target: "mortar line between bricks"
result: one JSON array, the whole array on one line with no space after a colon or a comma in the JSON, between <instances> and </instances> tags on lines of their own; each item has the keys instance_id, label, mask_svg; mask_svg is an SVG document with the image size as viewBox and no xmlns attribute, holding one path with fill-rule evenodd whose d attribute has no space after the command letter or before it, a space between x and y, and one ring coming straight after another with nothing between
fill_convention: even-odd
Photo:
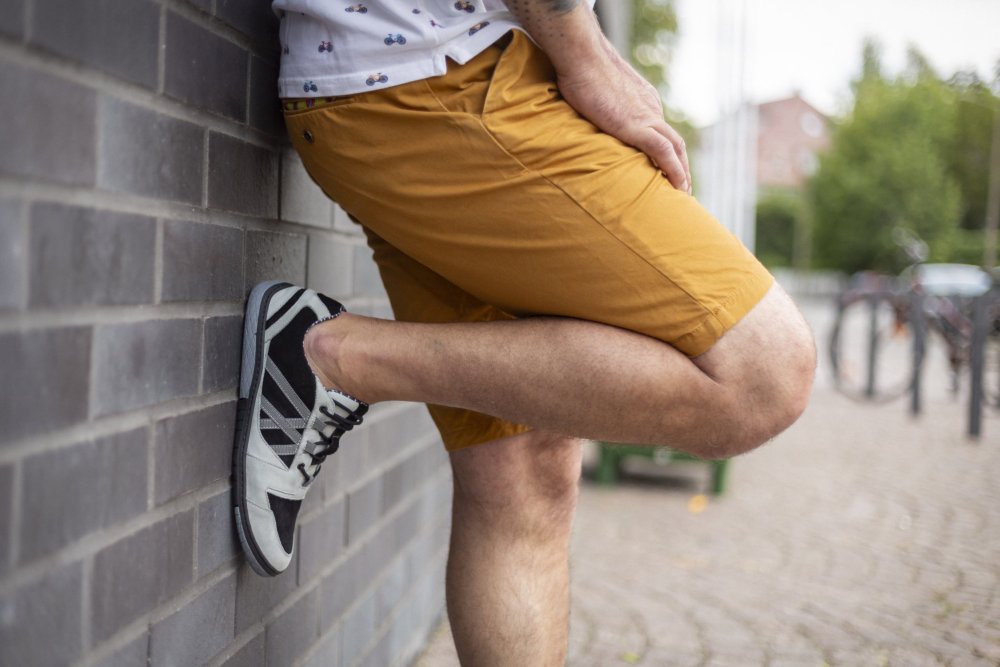
<instances>
[{"instance_id":1,"label":"mortar line between bricks","mask_svg":"<svg viewBox=\"0 0 1000 667\"><path fill-rule=\"evenodd\" d=\"M235 302L207 302L179 302L175 303L119 306L86 306L64 309L39 309L0 315L0 333L86 326L96 326L143 323L156 321L193 320L224 316L243 316L242 304Z\"/></svg>"},{"instance_id":2,"label":"mortar line between bricks","mask_svg":"<svg viewBox=\"0 0 1000 667\"><path fill-rule=\"evenodd\" d=\"M22 505L21 501L23 481L22 465L18 462L14 462L12 472L11 495L11 524L9 528L10 540L8 547L8 554L11 571L15 569L20 553L20 538L22 522Z\"/></svg>"},{"instance_id":3,"label":"mortar line between bricks","mask_svg":"<svg viewBox=\"0 0 1000 667\"><path fill-rule=\"evenodd\" d=\"M129 103L153 112L190 123L240 140L268 150L279 151L285 146L284 137L270 137L262 132L237 121L216 115L136 84L131 84L83 64L71 62L53 54L16 44L12 45L0 39L0 60L44 72L68 82Z\"/></svg>"},{"instance_id":4,"label":"mortar line between bricks","mask_svg":"<svg viewBox=\"0 0 1000 667\"><path fill-rule=\"evenodd\" d=\"M61 549L45 555L25 564L20 564L0 578L0 598L18 587L38 581L56 567L90 558L110 546L161 522L189 511L196 513L201 502L229 488L229 478L213 481L201 489L183 495L149 511L111 527L93 531ZM220 567L219 572L228 571L227 567Z\"/></svg>"},{"instance_id":5,"label":"mortar line between bricks","mask_svg":"<svg viewBox=\"0 0 1000 667\"><path fill-rule=\"evenodd\" d=\"M155 624L183 609L211 588L229 576L238 576L236 566L229 568L223 568L214 576L207 577L201 581L195 580L179 594L162 602L121 628L110 637L99 644L96 651L92 651L75 667L90 667L126 645L138 637L143 631L150 632ZM147 660L149 655L147 645ZM141 632L136 632L137 627Z\"/></svg>"},{"instance_id":6,"label":"mortar line between bricks","mask_svg":"<svg viewBox=\"0 0 1000 667\"><path fill-rule=\"evenodd\" d=\"M165 87L166 55L167 44L166 39L166 15L167 11L165 6L161 6L159 14L158 37L157 70L157 77L156 92L161 95L164 93Z\"/></svg>"},{"instance_id":7,"label":"mortar line between bricks","mask_svg":"<svg viewBox=\"0 0 1000 667\"><path fill-rule=\"evenodd\" d=\"M201 205L203 209L209 210L210 155L210 139L211 133L208 129L204 129L202 140L202 168L201 191Z\"/></svg>"},{"instance_id":8,"label":"mortar line between bricks","mask_svg":"<svg viewBox=\"0 0 1000 667\"><path fill-rule=\"evenodd\" d=\"M163 218L157 218L155 223L156 227L154 242L153 281L153 303L159 305L162 303L162 290L164 261L163 257L164 237L164 231L165 223Z\"/></svg>"},{"instance_id":9,"label":"mortar line between bricks","mask_svg":"<svg viewBox=\"0 0 1000 667\"><path fill-rule=\"evenodd\" d=\"M88 557L83 560L82 565L81 588L81 619L80 617L83 654L89 654L92 647L92 636L90 620L91 616L90 612L92 597L93 563L93 557Z\"/></svg>"},{"instance_id":10,"label":"mortar line between bricks","mask_svg":"<svg viewBox=\"0 0 1000 667\"><path fill-rule=\"evenodd\" d=\"M197 396L181 397L126 413L98 418L55 431L30 436L0 445L0 465L23 459L29 456L61 450L81 443L152 425L159 421L235 401L235 387L208 394Z\"/></svg>"}]
</instances>

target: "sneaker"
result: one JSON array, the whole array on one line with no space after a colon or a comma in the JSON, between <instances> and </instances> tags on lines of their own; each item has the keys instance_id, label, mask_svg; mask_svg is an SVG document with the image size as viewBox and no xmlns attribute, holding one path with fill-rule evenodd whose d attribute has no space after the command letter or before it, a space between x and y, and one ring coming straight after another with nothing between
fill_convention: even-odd
<instances>
[{"instance_id":1,"label":"sneaker","mask_svg":"<svg viewBox=\"0 0 1000 667\"><path fill-rule=\"evenodd\" d=\"M340 436L360 423L368 405L339 391L325 389L310 369L302 349L307 330L316 323L335 318L345 311L341 304L314 291L282 282L273 281L258 284L251 292L246 309L241 376L234 448L234 506L237 531L251 569L263 576L274 576L287 569L294 550L295 525L300 506L325 459L338 449Z\"/></svg>"}]
</instances>

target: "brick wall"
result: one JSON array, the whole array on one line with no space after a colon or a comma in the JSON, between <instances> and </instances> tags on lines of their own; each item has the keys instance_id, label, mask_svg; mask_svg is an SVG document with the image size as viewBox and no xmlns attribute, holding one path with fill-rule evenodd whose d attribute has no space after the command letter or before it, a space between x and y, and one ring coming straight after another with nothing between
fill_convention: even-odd
<instances>
[{"instance_id":1,"label":"brick wall","mask_svg":"<svg viewBox=\"0 0 1000 667\"><path fill-rule=\"evenodd\" d=\"M277 277L305 283L344 300L354 311L387 316L387 304L367 249L347 217L317 191L288 147L275 99L276 21L263 0L0 0L0 666L248 665L408 665L441 615L451 482L445 455L423 407L401 404L377 405L365 427L349 436L308 497L300 520L298 554L288 571L275 579L259 578L244 565L234 536L229 483L243 300L254 282Z\"/></svg>"}]
</instances>

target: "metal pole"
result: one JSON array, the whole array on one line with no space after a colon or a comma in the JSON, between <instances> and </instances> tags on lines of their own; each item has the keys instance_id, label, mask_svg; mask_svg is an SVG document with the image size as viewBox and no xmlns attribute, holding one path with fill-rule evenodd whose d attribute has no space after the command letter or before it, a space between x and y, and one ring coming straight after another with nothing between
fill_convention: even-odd
<instances>
[{"instance_id":1,"label":"metal pole","mask_svg":"<svg viewBox=\"0 0 1000 667\"><path fill-rule=\"evenodd\" d=\"M910 322L913 332L913 373L911 383L911 415L916 416L922 412L922 370L925 353L926 335L922 295L914 290L911 294L910 315Z\"/></svg>"},{"instance_id":2,"label":"metal pole","mask_svg":"<svg viewBox=\"0 0 1000 667\"><path fill-rule=\"evenodd\" d=\"M970 355L971 385L969 409L968 436L973 439L977 439L981 436L982 418L984 373L985 359L985 348L988 331L990 324L987 314L990 310L989 306L995 294L991 291L977 297L974 304L973 327Z\"/></svg>"},{"instance_id":3,"label":"metal pole","mask_svg":"<svg viewBox=\"0 0 1000 667\"><path fill-rule=\"evenodd\" d=\"M871 294L867 298L870 311L869 316L869 328L867 380L865 394L867 398L872 399L875 397L878 338L878 308L880 297L878 294Z\"/></svg>"}]
</instances>

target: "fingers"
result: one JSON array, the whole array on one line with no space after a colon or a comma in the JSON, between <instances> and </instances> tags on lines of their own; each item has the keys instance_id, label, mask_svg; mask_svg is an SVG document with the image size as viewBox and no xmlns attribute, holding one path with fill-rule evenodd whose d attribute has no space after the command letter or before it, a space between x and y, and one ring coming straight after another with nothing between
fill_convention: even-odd
<instances>
[{"instance_id":1,"label":"fingers","mask_svg":"<svg viewBox=\"0 0 1000 667\"><path fill-rule=\"evenodd\" d=\"M687 193L691 193L691 182L686 150L683 140L670 127L666 126L676 137L672 140L660 127L645 127L635 136L635 140L632 144L647 155L661 171L675 188Z\"/></svg>"}]
</instances>

